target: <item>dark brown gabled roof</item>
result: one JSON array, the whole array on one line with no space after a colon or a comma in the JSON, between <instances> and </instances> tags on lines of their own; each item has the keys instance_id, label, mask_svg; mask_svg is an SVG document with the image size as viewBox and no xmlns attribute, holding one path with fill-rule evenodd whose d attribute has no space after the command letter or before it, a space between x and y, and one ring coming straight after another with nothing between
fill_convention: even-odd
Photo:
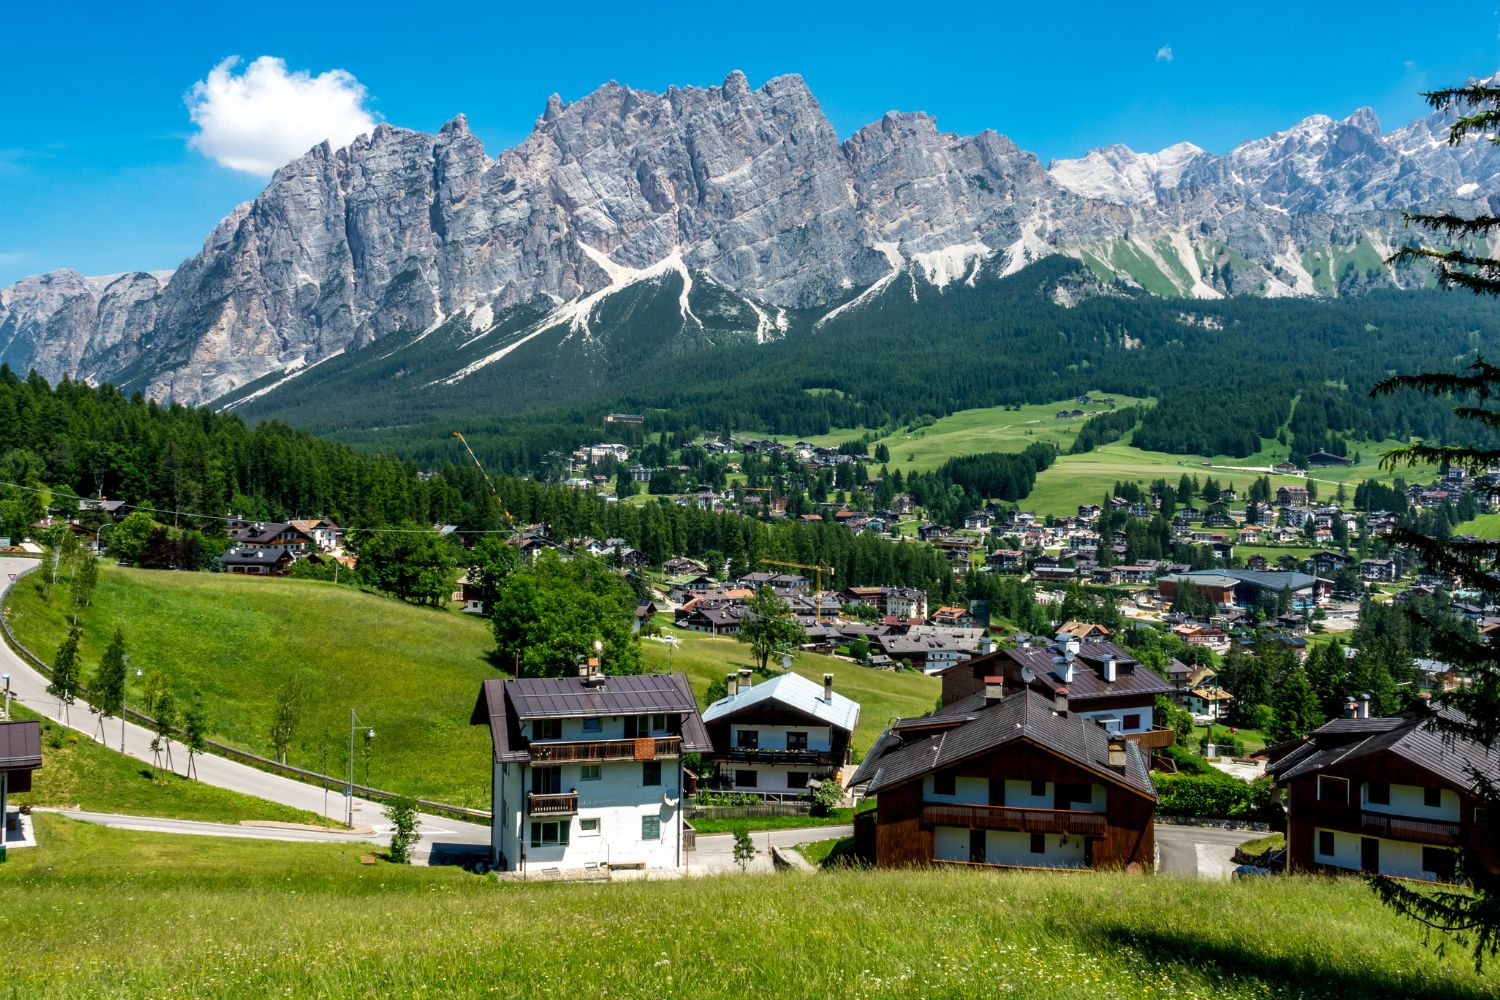
<instances>
[{"instance_id":1,"label":"dark brown gabled roof","mask_svg":"<svg viewBox=\"0 0 1500 1000\"><path fill-rule=\"evenodd\" d=\"M676 714L682 717L683 753L710 753L712 746L687 680L682 673L634 675L606 675L601 685L588 687L580 677L500 679L484 680L470 720L471 725L489 725L496 761L525 760L529 754L528 743L519 733L521 720L655 714Z\"/></svg>"},{"instance_id":2,"label":"dark brown gabled roof","mask_svg":"<svg viewBox=\"0 0 1500 1000\"><path fill-rule=\"evenodd\" d=\"M35 720L0 722L0 770L31 770L41 766L40 723Z\"/></svg>"},{"instance_id":3,"label":"dark brown gabled roof","mask_svg":"<svg viewBox=\"0 0 1500 1000\"><path fill-rule=\"evenodd\" d=\"M1342 764L1389 752L1457 786L1471 790L1475 788L1474 771L1500 780L1500 753L1465 739L1445 740L1443 732L1430 727L1431 716L1423 712L1393 717L1333 720L1307 736L1301 745L1285 753L1267 767L1278 783L1310 776ZM1462 718L1450 710L1439 709L1457 720Z\"/></svg>"},{"instance_id":4,"label":"dark brown gabled roof","mask_svg":"<svg viewBox=\"0 0 1500 1000\"><path fill-rule=\"evenodd\" d=\"M871 795L1017 741L1026 741L1138 793L1155 799L1155 792L1145 760L1133 742L1125 741L1127 763L1123 773L1108 766L1111 738L1099 724L1075 714L1059 715L1047 699L1029 689L987 704L983 692L944 707L923 719L944 727L924 737L920 719L899 720L876 741L850 784L866 784ZM953 718L963 720L957 725L944 725Z\"/></svg>"}]
</instances>

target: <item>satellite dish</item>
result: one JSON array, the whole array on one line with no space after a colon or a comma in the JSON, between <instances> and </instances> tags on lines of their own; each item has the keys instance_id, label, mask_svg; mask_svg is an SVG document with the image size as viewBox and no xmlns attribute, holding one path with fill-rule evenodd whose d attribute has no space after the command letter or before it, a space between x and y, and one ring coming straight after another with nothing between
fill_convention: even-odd
<instances>
[{"instance_id":1,"label":"satellite dish","mask_svg":"<svg viewBox=\"0 0 1500 1000\"><path fill-rule=\"evenodd\" d=\"M1023 665L1021 671L1021 677L1024 683L1030 685L1035 678L1034 670L1028 665Z\"/></svg>"}]
</instances>

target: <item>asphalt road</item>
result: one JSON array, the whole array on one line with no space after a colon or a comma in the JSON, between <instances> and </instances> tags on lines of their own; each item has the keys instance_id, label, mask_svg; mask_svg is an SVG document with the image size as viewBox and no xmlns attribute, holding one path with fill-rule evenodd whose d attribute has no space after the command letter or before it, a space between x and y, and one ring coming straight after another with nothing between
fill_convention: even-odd
<instances>
[{"instance_id":1,"label":"asphalt road","mask_svg":"<svg viewBox=\"0 0 1500 1000\"><path fill-rule=\"evenodd\" d=\"M1228 878L1235 867L1231 859L1236 846L1265 835L1261 832L1242 830L1227 830L1211 827L1172 825L1158 822L1155 826L1155 834L1159 855L1159 871L1166 873L1217 879Z\"/></svg>"},{"instance_id":2,"label":"asphalt road","mask_svg":"<svg viewBox=\"0 0 1500 1000\"><path fill-rule=\"evenodd\" d=\"M198 781L319 814L342 818L346 799L336 791L327 795L322 788L260 770L226 758L207 754L196 757L195 766ZM99 724L89 705L80 699L69 708L67 723L62 723L58 700L46 692L48 680L0 642L0 669L9 673L12 698L36 712L97 739ZM439 864L485 852L490 841L489 828L481 825L421 814L421 840L414 855L419 862L433 859ZM116 751L123 745L125 754L148 763L152 760L150 744L155 734L133 723L123 723L116 717L104 721L105 744ZM354 825L373 827L379 837L389 838L390 828L378 803L355 797L353 805ZM37 564L37 560L0 557L0 598L12 585L11 575ZM185 749L175 745L173 757L180 771L185 765Z\"/></svg>"},{"instance_id":3,"label":"asphalt road","mask_svg":"<svg viewBox=\"0 0 1500 1000\"><path fill-rule=\"evenodd\" d=\"M770 854L770 847L788 847L811 842L853 836L853 827L849 825L842 826L812 827L752 833L751 838L756 848L756 857L747 867L746 871L771 871L774 867ZM695 850L688 854L688 874L695 875L739 871L733 857L734 834L713 834L697 836Z\"/></svg>"}]
</instances>

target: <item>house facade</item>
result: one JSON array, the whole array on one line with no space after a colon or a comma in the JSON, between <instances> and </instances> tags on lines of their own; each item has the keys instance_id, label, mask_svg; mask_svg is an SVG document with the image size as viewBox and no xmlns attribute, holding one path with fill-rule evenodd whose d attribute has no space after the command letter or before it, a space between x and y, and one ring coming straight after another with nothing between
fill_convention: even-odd
<instances>
[{"instance_id":1,"label":"house facade","mask_svg":"<svg viewBox=\"0 0 1500 1000\"><path fill-rule=\"evenodd\" d=\"M713 750L686 678L683 674L603 676L594 665L576 677L484 681L470 723L488 726L492 737L492 822L491 864L505 871L639 868L678 871L685 863L682 755Z\"/></svg>"},{"instance_id":2,"label":"house facade","mask_svg":"<svg viewBox=\"0 0 1500 1000\"><path fill-rule=\"evenodd\" d=\"M852 734L859 721L860 704L834 691L832 674L825 674L822 685L796 674L786 673L760 684L753 684L750 670L726 678L728 694L705 709L702 718L714 748L710 758L718 762L725 789L772 798L805 796L814 781L838 780L839 770L849 762Z\"/></svg>"},{"instance_id":3,"label":"house facade","mask_svg":"<svg viewBox=\"0 0 1500 1000\"><path fill-rule=\"evenodd\" d=\"M880 737L857 771L853 782L876 796L873 854L878 867L939 863L974 866L1077 869L1151 865L1153 859L1155 795L1144 754L1135 746L1028 689L1006 695L998 677L984 690L918 719L898 720Z\"/></svg>"},{"instance_id":4,"label":"house facade","mask_svg":"<svg viewBox=\"0 0 1500 1000\"><path fill-rule=\"evenodd\" d=\"M1473 771L1500 780L1500 759L1493 750L1462 738L1446 744L1443 735L1429 727L1430 709L1389 718L1368 718L1368 700L1349 704L1344 718L1331 721L1293 745L1281 747L1268 769L1282 793L1287 811L1288 870L1296 872L1369 872L1410 879L1444 882L1458 880L1458 848L1487 842ZM1476 855L1491 871L1500 871L1500 857Z\"/></svg>"}]
</instances>

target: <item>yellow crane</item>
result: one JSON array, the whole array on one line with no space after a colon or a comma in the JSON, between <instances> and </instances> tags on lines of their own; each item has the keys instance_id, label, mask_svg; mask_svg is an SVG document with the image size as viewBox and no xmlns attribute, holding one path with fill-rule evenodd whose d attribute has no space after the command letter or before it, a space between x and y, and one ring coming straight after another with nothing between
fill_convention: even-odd
<instances>
[{"instance_id":1,"label":"yellow crane","mask_svg":"<svg viewBox=\"0 0 1500 1000\"><path fill-rule=\"evenodd\" d=\"M815 571L815 591L814 595L815 619L820 625L824 620L821 601L819 595L823 592L822 584L823 574L826 569L831 579L834 572L833 568L817 565L801 564L789 561L769 560L763 559L759 561L764 565L809 570Z\"/></svg>"}]
</instances>

